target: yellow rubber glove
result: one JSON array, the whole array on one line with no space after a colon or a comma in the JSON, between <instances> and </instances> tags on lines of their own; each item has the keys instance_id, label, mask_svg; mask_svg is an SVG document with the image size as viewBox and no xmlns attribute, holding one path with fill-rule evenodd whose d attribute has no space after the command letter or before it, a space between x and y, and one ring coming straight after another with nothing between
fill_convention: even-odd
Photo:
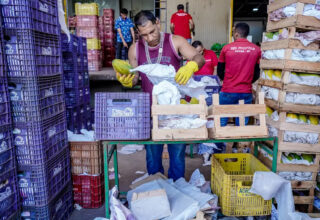
<instances>
[{"instance_id":1,"label":"yellow rubber glove","mask_svg":"<svg viewBox=\"0 0 320 220\"><path fill-rule=\"evenodd\" d=\"M134 87L133 86L133 80L135 76L135 74L123 75L121 75L121 74L117 72L116 75L117 80L125 87L130 88Z\"/></svg>"},{"instance_id":2,"label":"yellow rubber glove","mask_svg":"<svg viewBox=\"0 0 320 220\"><path fill-rule=\"evenodd\" d=\"M184 99L180 99L180 104L187 104L188 102Z\"/></svg>"},{"instance_id":3,"label":"yellow rubber glove","mask_svg":"<svg viewBox=\"0 0 320 220\"><path fill-rule=\"evenodd\" d=\"M190 104L199 104L199 100L193 97L192 97L190 101Z\"/></svg>"},{"instance_id":4,"label":"yellow rubber glove","mask_svg":"<svg viewBox=\"0 0 320 220\"><path fill-rule=\"evenodd\" d=\"M181 85L181 84L185 85L192 76L194 72L198 71L198 65L195 61L191 61L186 64L186 65L181 67L178 71L175 77L175 81L179 84Z\"/></svg>"}]
</instances>

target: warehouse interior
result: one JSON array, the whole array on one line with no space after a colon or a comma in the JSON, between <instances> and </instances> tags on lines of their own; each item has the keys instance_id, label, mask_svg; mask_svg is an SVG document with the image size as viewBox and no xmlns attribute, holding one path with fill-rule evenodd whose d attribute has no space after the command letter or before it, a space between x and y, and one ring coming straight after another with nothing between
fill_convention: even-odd
<instances>
[{"instance_id":1,"label":"warehouse interior","mask_svg":"<svg viewBox=\"0 0 320 220\"><path fill-rule=\"evenodd\" d=\"M0 0L0 220L221 220L307 220L320 219L320 4L318 0L57 0Z\"/></svg>"}]
</instances>

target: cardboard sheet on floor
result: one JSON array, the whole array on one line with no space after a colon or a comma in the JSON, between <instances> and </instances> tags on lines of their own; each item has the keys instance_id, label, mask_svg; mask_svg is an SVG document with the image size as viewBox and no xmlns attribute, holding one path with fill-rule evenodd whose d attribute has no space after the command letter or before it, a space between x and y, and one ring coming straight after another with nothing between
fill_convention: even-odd
<instances>
[{"instance_id":1,"label":"cardboard sheet on floor","mask_svg":"<svg viewBox=\"0 0 320 220\"><path fill-rule=\"evenodd\" d=\"M164 179L164 180L168 178L161 173L159 172L153 175L151 175L139 181L134 183L129 186L132 189L134 189L141 185L146 183L149 182L153 181L157 179Z\"/></svg>"},{"instance_id":2,"label":"cardboard sheet on floor","mask_svg":"<svg viewBox=\"0 0 320 220\"><path fill-rule=\"evenodd\" d=\"M164 189L157 189L159 190L146 191L148 192L133 193L131 204L131 210L136 218L138 219L136 220L142 220L146 219L153 220L162 219L171 215L170 206L166 192ZM154 209L155 204L158 205Z\"/></svg>"},{"instance_id":3,"label":"cardboard sheet on floor","mask_svg":"<svg viewBox=\"0 0 320 220\"><path fill-rule=\"evenodd\" d=\"M171 183L165 180L161 179L157 179L155 180L141 185L134 189L129 191L127 195L127 199L129 203L129 207L131 208L132 195L135 191L137 193L160 189L164 189L166 191L170 205L171 209L171 215L162 219L167 220L187 220L193 218L199 210L199 202L193 199L189 196L183 193L179 190ZM157 208L158 204L153 204L152 206L153 210Z\"/></svg>"}]
</instances>

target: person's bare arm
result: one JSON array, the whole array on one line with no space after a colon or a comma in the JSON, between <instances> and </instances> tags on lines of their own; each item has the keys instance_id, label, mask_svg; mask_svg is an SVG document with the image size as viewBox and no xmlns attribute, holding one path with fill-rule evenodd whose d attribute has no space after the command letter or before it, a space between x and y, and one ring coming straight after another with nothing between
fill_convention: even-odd
<instances>
[{"instance_id":1,"label":"person's bare arm","mask_svg":"<svg viewBox=\"0 0 320 220\"><path fill-rule=\"evenodd\" d=\"M205 63L204 57L197 52L195 48L190 45L187 41L187 40L182 37L177 35L173 35L172 37L173 43L177 51L184 57L188 60L191 61L195 61L198 65L199 70Z\"/></svg>"},{"instance_id":2,"label":"person's bare arm","mask_svg":"<svg viewBox=\"0 0 320 220\"><path fill-rule=\"evenodd\" d=\"M135 41L135 36L134 29L131 27L130 29L133 41L132 39L133 44Z\"/></svg>"},{"instance_id":3,"label":"person's bare arm","mask_svg":"<svg viewBox=\"0 0 320 220\"><path fill-rule=\"evenodd\" d=\"M117 29L117 30L122 41L124 46L127 47L128 47L128 46L124 39L120 28Z\"/></svg>"},{"instance_id":4,"label":"person's bare arm","mask_svg":"<svg viewBox=\"0 0 320 220\"><path fill-rule=\"evenodd\" d=\"M171 22L170 27L171 33L174 34L174 24L172 23Z\"/></svg>"},{"instance_id":5,"label":"person's bare arm","mask_svg":"<svg viewBox=\"0 0 320 220\"><path fill-rule=\"evenodd\" d=\"M192 19L189 20L190 31L193 32L194 32L194 27L195 27L194 23Z\"/></svg>"},{"instance_id":6,"label":"person's bare arm","mask_svg":"<svg viewBox=\"0 0 320 220\"><path fill-rule=\"evenodd\" d=\"M134 68L138 66L138 63L136 57L136 44L134 41L133 44L130 46L128 54L129 61L130 65ZM134 78L133 81L133 86L137 84L139 79L139 73L136 73Z\"/></svg>"}]
</instances>

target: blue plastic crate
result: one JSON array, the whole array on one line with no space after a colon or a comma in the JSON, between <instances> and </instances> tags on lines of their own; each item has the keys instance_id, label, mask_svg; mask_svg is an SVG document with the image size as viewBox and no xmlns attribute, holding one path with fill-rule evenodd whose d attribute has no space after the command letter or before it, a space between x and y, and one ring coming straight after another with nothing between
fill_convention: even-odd
<instances>
[{"instance_id":1,"label":"blue plastic crate","mask_svg":"<svg viewBox=\"0 0 320 220\"><path fill-rule=\"evenodd\" d=\"M0 3L2 7L3 24L5 29L27 29L50 34L56 35L60 35L60 27L58 19L58 12L57 1L53 0L2 0Z\"/></svg>"},{"instance_id":2,"label":"blue plastic crate","mask_svg":"<svg viewBox=\"0 0 320 220\"><path fill-rule=\"evenodd\" d=\"M221 89L221 83L218 76L216 75L195 75L193 77L195 81L202 81L200 80L204 77L209 77L217 81L218 86L214 85L210 86L206 86L205 90L209 97L206 98L206 102L208 106L212 105L212 95L216 93L219 93Z\"/></svg>"},{"instance_id":3,"label":"blue plastic crate","mask_svg":"<svg viewBox=\"0 0 320 220\"><path fill-rule=\"evenodd\" d=\"M6 126L11 124L12 123L11 116L10 106L10 102L8 94L8 89L7 91L8 83L6 77L4 77L4 76L0 78L0 126Z\"/></svg>"},{"instance_id":4,"label":"blue plastic crate","mask_svg":"<svg viewBox=\"0 0 320 220\"><path fill-rule=\"evenodd\" d=\"M41 165L20 167L18 169L18 179L20 195L22 200L22 205L25 206L42 207L48 204L52 199L58 195L61 191L71 180L70 153L69 148L67 147L63 151L46 163Z\"/></svg>"},{"instance_id":5,"label":"blue plastic crate","mask_svg":"<svg viewBox=\"0 0 320 220\"><path fill-rule=\"evenodd\" d=\"M83 54L87 54L87 42L86 38L82 37L78 37L79 41L79 50L80 54L85 55Z\"/></svg>"},{"instance_id":6,"label":"blue plastic crate","mask_svg":"<svg viewBox=\"0 0 320 220\"><path fill-rule=\"evenodd\" d=\"M69 52L63 52L63 57L62 61L63 65L63 71L70 71L77 72L81 70L81 66L78 65L77 55L73 53Z\"/></svg>"},{"instance_id":7,"label":"blue plastic crate","mask_svg":"<svg viewBox=\"0 0 320 220\"><path fill-rule=\"evenodd\" d=\"M90 85L90 83L89 72L87 68L85 71L84 69L83 75L83 79L84 81L83 86L85 87L89 87Z\"/></svg>"},{"instance_id":8,"label":"blue plastic crate","mask_svg":"<svg viewBox=\"0 0 320 220\"><path fill-rule=\"evenodd\" d=\"M61 74L62 70L62 66L61 65L62 61L61 46L59 36L58 36L36 32L29 30L5 30L5 51L7 64L8 76L11 77L20 77L43 76L49 76L59 74Z\"/></svg>"},{"instance_id":9,"label":"blue plastic crate","mask_svg":"<svg viewBox=\"0 0 320 220\"><path fill-rule=\"evenodd\" d=\"M49 160L54 157L60 152L64 150L68 144L66 126L66 120L65 111L59 115L41 122L32 122L17 124L14 127L13 135L14 137L14 144L16 148L16 155L18 163L18 167L37 165L46 163Z\"/></svg>"},{"instance_id":10,"label":"blue plastic crate","mask_svg":"<svg viewBox=\"0 0 320 220\"><path fill-rule=\"evenodd\" d=\"M150 116L150 97L148 93L95 93L95 138L98 140L143 140L150 139L150 129L151 125Z\"/></svg>"},{"instance_id":11,"label":"blue plastic crate","mask_svg":"<svg viewBox=\"0 0 320 220\"><path fill-rule=\"evenodd\" d=\"M10 126L1 126L0 129L0 177L8 170L14 167L16 167L16 159L15 150L13 142L12 127Z\"/></svg>"},{"instance_id":12,"label":"blue plastic crate","mask_svg":"<svg viewBox=\"0 0 320 220\"><path fill-rule=\"evenodd\" d=\"M66 220L70 217L73 210L73 205L72 186L72 182L68 183L66 187L47 205L36 207L23 207L21 216L23 216L25 220L26 219L35 220Z\"/></svg>"},{"instance_id":13,"label":"blue plastic crate","mask_svg":"<svg viewBox=\"0 0 320 220\"><path fill-rule=\"evenodd\" d=\"M14 167L4 173L0 177L0 219L11 219L15 215L18 210L19 204L19 195L17 187L17 177L16 168Z\"/></svg>"},{"instance_id":14,"label":"blue plastic crate","mask_svg":"<svg viewBox=\"0 0 320 220\"><path fill-rule=\"evenodd\" d=\"M61 74L56 76L46 77L19 77L9 78L9 89L12 111L12 115L14 123L21 123L41 121L52 117L61 113L65 111L64 88Z\"/></svg>"},{"instance_id":15,"label":"blue plastic crate","mask_svg":"<svg viewBox=\"0 0 320 220\"><path fill-rule=\"evenodd\" d=\"M69 130L77 134L80 134L80 131L82 127L82 121L80 117L80 107L76 106L78 107L68 108L67 109L67 126L68 130Z\"/></svg>"},{"instance_id":16,"label":"blue plastic crate","mask_svg":"<svg viewBox=\"0 0 320 220\"><path fill-rule=\"evenodd\" d=\"M80 72L68 71L64 71L64 84L65 88L72 89L76 89L80 87L83 87L84 82L83 78L83 74Z\"/></svg>"},{"instance_id":17,"label":"blue plastic crate","mask_svg":"<svg viewBox=\"0 0 320 220\"><path fill-rule=\"evenodd\" d=\"M61 34L62 50L62 52L71 52L75 54L77 54L79 49L79 40L77 36L72 34L70 34L70 41L66 34Z\"/></svg>"}]
</instances>

